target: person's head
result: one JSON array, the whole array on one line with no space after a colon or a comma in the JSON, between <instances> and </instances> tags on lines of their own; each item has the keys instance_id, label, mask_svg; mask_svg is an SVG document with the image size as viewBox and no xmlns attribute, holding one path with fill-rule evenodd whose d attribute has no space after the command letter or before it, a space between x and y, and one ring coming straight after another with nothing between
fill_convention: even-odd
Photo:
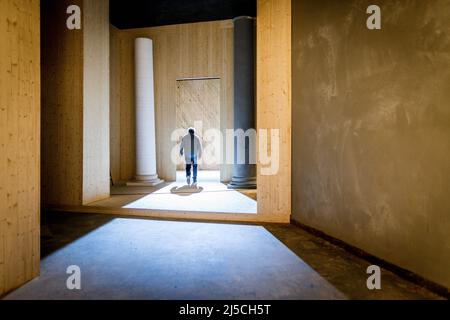
<instances>
[{"instance_id":1,"label":"person's head","mask_svg":"<svg viewBox=\"0 0 450 320\"><path fill-rule=\"evenodd\" d=\"M191 127L191 128L188 129L189 134L194 135L195 133L195 129Z\"/></svg>"}]
</instances>

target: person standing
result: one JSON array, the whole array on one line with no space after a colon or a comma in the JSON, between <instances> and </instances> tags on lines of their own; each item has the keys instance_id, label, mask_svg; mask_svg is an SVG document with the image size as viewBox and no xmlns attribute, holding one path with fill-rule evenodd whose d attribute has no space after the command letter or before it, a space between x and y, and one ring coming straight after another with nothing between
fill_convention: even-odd
<instances>
[{"instance_id":1,"label":"person standing","mask_svg":"<svg viewBox=\"0 0 450 320\"><path fill-rule=\"evenodd\" d=\"M195 133L195 128L189 128L188 133L182 138L180 148L180 155L184 156L186 164L186 174L187 184L190 185L191 171L191 167L193 170L193 184L197 184L198 161L202 156L203 148L199 137Z\"/></svg>"}]
</instances>

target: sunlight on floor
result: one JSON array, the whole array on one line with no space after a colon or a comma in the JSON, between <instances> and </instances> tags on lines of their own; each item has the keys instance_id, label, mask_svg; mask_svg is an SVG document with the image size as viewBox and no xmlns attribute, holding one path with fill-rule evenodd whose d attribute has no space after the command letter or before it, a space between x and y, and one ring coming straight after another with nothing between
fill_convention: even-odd
<instances>
[{"instance_id":1,"label":"sunlight on floor","mask_svg":"<svg viewBox=\"0 0 450 320\"><path fill-rule=\"evenodd\" d=\"M176 211L208 212L253 214L257 214L257 205L256 201L244 195L237 191L228 189L226 185L220 182L220 171L199 171L198 178L198 182L196 186L188 186L184 172L180 171L177 174L177 180L169 185L142 198L123 207L127 209L146 209Z\"/></svg>"},{"instance_id":2,"label":"sunlight on floor","mask_svg":"<svg viewBox=\"0 0 450 320\"><path fill-rule=\"evenodd\" d=\"M317 272L263 227L247 225L160 221L117 218L75 240L43 259L41 265L41 276L10 295L7 299L182 299L346 299L344 295ZM70 265L79 266L82 271L83 290L67 290L65 284L67 280L66 268Z\"/></svg>"}]
</instances>

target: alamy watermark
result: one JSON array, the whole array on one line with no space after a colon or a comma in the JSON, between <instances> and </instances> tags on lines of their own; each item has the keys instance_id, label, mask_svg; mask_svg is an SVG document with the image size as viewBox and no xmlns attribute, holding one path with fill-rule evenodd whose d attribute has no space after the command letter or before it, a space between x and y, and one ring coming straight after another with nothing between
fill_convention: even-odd
<instances>
[{"instance_id":1,"label":"alamy watermark","mask_svg":"<svg viewBox=\"0 0 450 320\"><path fill-rule=\"evenodd\" d=\"M366 25L369 30L380 30L381 28L381 8L377 5L369 5L365 13L370 14L366 22Z\"/></svg>"},{"instance_id":2,"label":"alamy watermark","mask_svg":"<svg viewBox=\"0 0 450 320\"><path fill-rule=\"evenodd\" d=\"M366 284L368 289L371 290L381 290L381 271L380 267L375 265L372 265L367 268L367 274L371 274L367 280Z\"/></svg>"},{"instance_id":3,"label":"alamy watermark","mask_svg":"<svg viewBox=\"0 0 450 320\"><path fill-rule=\"evenodd\" d=\"M204 147L201 159L199 161L200 164L211 165L220 165L224 164L231 165L236 164L241 165L250 164L256 164L260 165L260 171L261 175L277 175L280 165L280 129L249 129L245 131L242 129L226 129L222 131L216 128L210 128L203 130L203 121L195 121L194 126L196 133L204 140ZM178 128L171 133L171 141L176 143L173 147L171 153L171 160L173 164L178 165L183 164L183 159L179 152L181 139L188 132L183 128Z\"/></svg>"},{"instance_id":4,"label":"alamy watermark","mask_svg":"<svg viewBox=\"0 0 450 320\"><path fill-rule=\"evenodd\" d=\"M81 14L81 8L77 5L70 5L69 7L68 5L66 12L69 16L66 21L66 25L69 30L80 30L81 28L82 23Z\"/></svg>"},{"instance_id":5,"label":"alamy watermark","mask_svg":"<svg viewBox=\"0 0 450 320\"><path fill-rule=\"evenodd\" d=\"M82 25L81 12L81 8L77 5L71 5L67 7L66 13L69 15L66 21L66 25L69 30L80 30ZM381 30L381 9L378 5L374 5L374 4L367 7L366 12L368 14L370 14L366 22L366 27L370 30Z\"/></svg>"},{"instance_id":6,"label":"alamy watermark","mask_svg":"<svg viewBox=\"0 0 450 320\"><path fill-rule=\"evenodd\" d=\"M66 269L66 273L70 275L67 279L66 282L66 286L68 290L81 290L81 270L79 266L75 265L71 265Z\"/></svg>"}]
</instances>

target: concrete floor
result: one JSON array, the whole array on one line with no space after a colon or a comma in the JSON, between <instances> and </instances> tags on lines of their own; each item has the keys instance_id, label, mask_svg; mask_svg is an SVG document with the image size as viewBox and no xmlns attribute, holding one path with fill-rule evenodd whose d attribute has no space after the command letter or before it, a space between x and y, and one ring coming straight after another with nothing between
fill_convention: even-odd
<instances>
[{"instance_id":1,"label":"concrete floor","mask_svg":"<svg viewBox=\"0 0 450 320\"><path fill-rule=\"evenodd\" d=\"M43 215L41 276L7 296L6 299L255 299L438 299L439 297L383 269L382 278L382 291L369 291L366 286L367 275L365 271L369 263L354 256L339 248L292 225L265 225L267 226L126 219L100 215L54 213ZM82 291L71 291L66 288L66 267L77 264L81 269Z\"/></svg>"},{"instance_id":2,"label":"concrete floor","mask_svg":"<svg viewBox=\"0 0 450 320\"><path fill-rule=\"evenodd\" d=\"M172 211L207 212L249 214L257 214L257 203L252 195L248 195L238 191L228 189L226 185L220 182L220 171L199 171L198 178L198 183L195 187L187 185L186 181L185 172L179 171L175 182L163 184L157 187L126 187L120 186L111 191L113 195L111 198L90 204L90 206L99 207L109 207L129 209L142 209Z\"/></svg>"}]
</instances>

